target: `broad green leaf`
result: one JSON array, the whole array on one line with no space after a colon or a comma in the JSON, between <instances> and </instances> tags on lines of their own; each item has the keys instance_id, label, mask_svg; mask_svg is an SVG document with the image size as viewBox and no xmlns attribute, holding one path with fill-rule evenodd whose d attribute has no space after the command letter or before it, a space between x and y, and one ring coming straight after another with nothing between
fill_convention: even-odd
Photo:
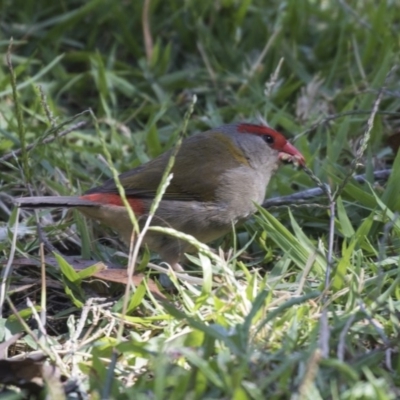
<instances>
[{"instance_id":1,"label":"broad green leaf","mask_svg":"<svg viewBox=\"0 0 400 400\"><path fill-rule=\"evenodd\" d=\"M79 270L77 273L78 276L80 281L92 276L96 273L104 269L104 264L100 262L98 262L82 270Z\"/></svg>"},{"instance_id":2,"label":"broad green leaf","mask_svg":"<svg viewBox=\"0 0 400 400\"><path fill-rule=\"evenodd\" d=\"M145 282L141 282L131 297L127 310L127 314L128 312L129 314L134 310L141 304L146 293L146 287L144 283Z\"/></svg>"},{"instance_id":3,"label":"broad green leaf","mask_svg":"<svg viewBox=\"0 0 400 400\"><path fill-rule=\"evenodd\" d=\"M363 221L363 222L354 234L352 239L347 247L342 250L342 254L336 267L333 272L334 276L333 281L333 288L337 291L341 289L346 283L345 278L347 270L350 266L351 261L355 247L360 245L364 242L372 226L374 218L374 213L371 213L369 217ZM345 245L343 243L343 248Z\"/></svg>"},{"instance_id":4,"label":"broad green leaf","mask_svg":"<svg viewBox=\"0 0 400 400\"><path fill-rule=\"evenodd\" d=\"M69 263L58 253L54 252L54 255L62 273L70 282L79 284L81 282L81 278L79 275Z\"/></svg>"},{"instance_id":5,"label":"broad green leaf","mask_svg":"<svg viewBox=\"0 0 400 400\"><path fill-rule=\"evenodd\" d=\"M347 238L351 238L355 233L354 229L346 212L346 210L343 204L341 197L338 197L337 202L337 214L339 221L340 226L340 230L345 237Z\"/></svg>"},{"instance_id":6,"label":"broad green leaf","mask_svg":"<svg viewBox=\"0 0 400 400\"><path fill-rule=\"evenodd\" d=\"M382 202L386 204L389 208L395 211L400 211L400 209L396 209L396 206L398 206L400 198L400 151L398 151L394 162L392 166L392 171L390 176L386 184L385 190L381 197Z\"/></svg>"},{"instance_id":7,"label":"broad green leaf","mask_svg":"<svg viewBox=\"0 0 400 400\"><path fill-rule=\"evenodd\" d=\"M305 265L311 254L314 254L317 250L309 241L305 236L297 224L298 223L294 223L294 227L298 235L299 235L303 242L302 242L297 238L273 216L265 209L259 208L261 216L256 216L256 218L262 226L265 226L269 236L300 269L304 269ZM326 260L320 256L316 260L313 269L317 275L323 275L326 268Z\"/></svg>"}]
</instances>

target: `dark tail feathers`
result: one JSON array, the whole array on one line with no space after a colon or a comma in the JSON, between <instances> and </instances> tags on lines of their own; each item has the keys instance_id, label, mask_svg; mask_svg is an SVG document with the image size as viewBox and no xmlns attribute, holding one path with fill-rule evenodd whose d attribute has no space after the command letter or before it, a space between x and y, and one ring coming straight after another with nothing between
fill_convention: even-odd
<instances>
[{"instance_id":1,"label":"dark tail feathers","mask_svg":"<svg viewBox=\"0 0 400 400\"><path fill-rule=\"evenodd\" d=\"M37 197L26 197L15 199L16 205L23 208L37 208L60 207L76 207L89 206L87 207L100 206L97 203L74 196L39 196Z\"/></svg>"}]
</instances>

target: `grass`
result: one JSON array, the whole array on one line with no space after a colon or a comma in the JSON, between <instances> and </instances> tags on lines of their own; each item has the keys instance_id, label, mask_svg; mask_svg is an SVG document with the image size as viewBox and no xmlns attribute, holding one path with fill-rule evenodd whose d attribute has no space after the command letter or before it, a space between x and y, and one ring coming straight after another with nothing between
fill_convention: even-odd
<instances>
[{"instance_id":1,"label":"grass","mask_svg":"<svg viewBox=\"0 0 400 400\"><path fill-rule=\"evenodd\" d=\"M297 0L277 1L147 1L117 2L95 0L68 2L6 0L2 12L0 50L5 61L12 36L10 59L16 80L15 93L6 62L0 73L0 248L2 263L12 260L13 272L7 276L7 297L0 321L0 342L8 343L6 371L19 369L16 359L40 352L65 376L66 382L40 368L38 390L44 385L51 398L70 398L78 392L91 398L180 399L397 399L400 395L399 319L400 301L400 158L388 145L388 136L398 135L400 111L398 56L399 3L390 0L357 2ZM194 95L198 98L186 130L191 134L226 122L261 118L290 137L306 158L309 170L334 193L340 187L333 216L326 196L301 204L261 210L247 225L212 245L227 252L223 258L204 253L191 257L189 268L204 274L204 286L187 284L170 277L177 290L160 289L168 301L161 301L150 287L159 277L144 265L156 256L144 253L138 271L146 275L127 299L127 313L123 312L124 285L93 279L97 267L74 271L76 259L94 259L109 265L127 265L126 250L112 232L74 212L42 210L36 215L22 209L17 216L11 198L33 194L79 194L112 176L104 145L116 170L123 172L159 155L176 144ZM283 165L268 188L268 197L282 196L316 186L312 174ZM46 249L48 266L40 268L40 240L35 231L37 217L49 242L63 255L57 262ZM17 372L0 397L22 399L27 390ZM385 168L393 169L388 181L373 182L373 172ZM359 183L347 178L352 172L366 173L367 183ZM379 105L375 118L368 123L375 105ZM328 253L332 243L333 253L330 268ZM92 110L98 124L97 129L88 110ZM324 281L329 270L329 285Z\"/></svg>"}]
</instances>

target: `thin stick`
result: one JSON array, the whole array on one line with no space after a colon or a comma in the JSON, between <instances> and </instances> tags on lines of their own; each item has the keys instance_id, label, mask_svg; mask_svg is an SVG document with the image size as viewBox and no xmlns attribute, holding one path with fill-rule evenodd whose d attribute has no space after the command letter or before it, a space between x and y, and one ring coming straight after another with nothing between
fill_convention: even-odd
<instances>
[{"instance_id":1,"label":"thin stick","mask_svg":"<svg viewBox=\"0 0 400 400\"><path fill-rule=\"evenodd\" d=\"M46 307L47 302L47 298L46 277L46 267L45 260L44 247L44 243L42 242L40 243L40 247L41 271L41 305L40 320L42 325L45 332L46 334L46 323L47 305Z\"/></svg>"},{"instance_id":2,"label":"thin stick","mask_svg":"<svg viewBox=\"0 0 400 400\"><path fill-rule=\"evenodd\" d=\"M384 87L394 68L392 68L387 75L383 86L379 91L377 97L374 102L370 115L367 122L367 128L362 138L362 141L355 158L352 163L349 171L333 195L330 187L326 185L325 187L330 209L329 235L328 240L327 269L326 269L324 290L322 295L321 302L323 307L323 311L320 320L319 346L321 350L322 357L329 357L329 342L330 332L328 318L328 313L326 305L328 288L330 283L330 277L333 261L333 249L335 230L335 221L336 201L347 184L353 175L367 148L374 122L383 94ZM313 176L309 174L306 167L305 170L313 179Z\"/></svg>"},{"instance_id":3,"label":"thin stick","mask_svg":"<svg viewBox=\"0 0 400 400\"><path fill-rule=\"evenodd\" d=\"M144 226L138 235L135 245L133 247L133 241L131 241L132 254L129 261L127 274L131 283L134 271L134 268L139 251L139 249L150 226L153 217L156 211L160 201L172 177L170 173L173 167L175 160L175 158L179 151L183 137L186 132L188 122L193 111L197 98L194 97L191 105L185 117L182 133L170 157L162 178L154 200ZM131 285L126 285L122 313L122 321L127 311L129 300L129 296ZM118 337L121 338L124 325L121 321L118 332L119 333Z\"/></svg>"},{"instance_id":4,"label":"thin stick","mask_svg":"<svg viewBox=\"0 0 400 400\"><path fill-rule=\"evenodd\" d=\"M152 58L153 52L153 42L150 25L150 21L149 12L151 0L145 0L144 2L142 16L142 24L144 40L146 56L147 62L150 63Z\"/></svg>"},{"instance_id":5,"label":"thin stick","mask_svg":"<svg viewBox=\"0 0 400 400\"><path fill-rule=\"evenodd\" d=\"M186 132L189 120L193 112L197 97L194 95L191 105L184 118L182 132L175 147L172 151L163 175L154 200L151 205L149 214L142 229L140 230L135 216L126 198L124 189L120 183L118 175L112 166L111 162L111 158L106 148L104 140L101 135L103 145L103 149L108 157L108 161L112 170L119 192L129 216L134 226L132 233L129 252L129 258L127 271L128 279L128 283L125 288L122 310L117 333L117 342L121 342L125 323L125 317L127 312L130 296L130 292L133 285L132 279L136 262L140 247L149 228L153 217L172 177L171 171L178 153L184 136ZM102 392L104 398L107 398L110 392L113 375L118 355L116 348L114 346L108 371ZM137 238L133 237L137 232Z\"/></svg>"},{"instance_id":6,"label":"thin stick","mask_svg":"<svg viewBox=\"0 0 400 400\"><path fill-rule=\"evenodd\" d=\"M0 317L2 317L2 311L4 303L6 296L6 286L7 280L11 272L12 264L14 260L18 230L19 218L20 209L18 207L16 214L15 223L13 227L13 235L10 252L9 258L6 266L3 271L1 284L0 289Z\"/></svg>"},{"instance_id":7,"label":"thin stick","mask_svg":"<svg viewBox=\"0 0 400 400\"><path fill-rule=\"evenodd\" d=\"M343 0L337 0L344 10L346 14L351 14L358 23L364 27L368 29L372 29L370 24L366 21L352 8Z\"/></svg>"},{"instance_id":8,"label":"thin stick","mask_svg":"<svg viewBox=\"0 0 400 400\"><path fill-rule=\"evenodd\" d=\"M46 144L50 143L57 139L66 135L84 126L89 122L86 121L80 121L67 129L53 136L44 139L38 143L34 143L27 146L26 149L27 152L39 145ZM1 157L0 158L0 162L2 161L6 161L12 158L21 154L23 150L24 149L20 148L18 149L13 151Z\"/></svg>"},{"instance_id":9,"label":"thin stick","mask_svg":"<svg viewBox=\"0 0 400 400\"><path fill-rule=\"evenodd\" d=\"M262 205L262 207L267 208L291 205L320 196L324 194L324 190L320 187L317 187L309 189L289 195L277 197L266 200ZM387 180L392 172L392 169L384 169L373 172L373 176L375 181L382 180ZM366 182L367 178L365 174L362 174L351 177L356 181L360 183Z\"/></svg>"},{"instance_id":10,"label":"thin stick","mask_svg":"<svg viewBox=\"0 0 400 400\"><path fill-rule=\"evenodd\" d=\"M217 84L216 74L210 62L204 47L200 41L197 41L197 47L204 63L206 67L207 71L214 86L215 88Z\"/></svg>"},{"instance_id":11,"label":"thin stick","mask_svg":"<svg viewBox=\"0 0 400 400\"><path fill-rule=\"evenodd\" d=\"M372 110L367 122L367 129L362 138L361 144L357 152L356 156L353 160L351 164L350 169L348 173L343 180L340 185L335 192L334 199L338 198L356 170L356 169L362 158L367 148L370 139L370 135L374 124L374 120L376 115L383 95L383 91L384 87L378 92L378 95L373 105ZM386 81L391 72L391 70L385 80Z\"/></svg>"},{"instance_id":12,"label":"thin stick","mask_svg":"<svg viewBox=\"0 0 400 400\"><path fill-rule=\"evenodd\" d=\"M53 129L57 127L56 121L53 115L47 102L46 96L44 92L43 87L40 85L37 86L37 87L39 91L41 100L41 103L46 116L50 125Z\"/></svg>"},{"instance_id":13,"label":"thin stick","mask_svg":"<svg viewBox=\"0 0 400 400\"><path fill-rule=\"evenodd\" d=\"M330 186L322 183L320 179L310 170L306 167L303 168L305 172L317 185L323 193L325 193L328 199L330 209L329 230L328 242L327 265L325 275L324 290L321 299L322 306L324 307L320 320L319 344L320 354L322 358L327 358L329 354L329 343L330 333L327 312L327 308L325 307L327 292L330 281L330 277L333 261L333 252L334 236L335 232L334 227L336 202L332 194Z\"/></svg>"},{"instance_id":14,"label":"thin stick","mask_svg":"<svg viewBox=\"0 0 400 400\"><path fill-rule=\"evenodd\" d=\"M276 29L269 38L267 42L259 56L252 66L246 80L241 86L238 91L238 93L240 93L247 87L250 80L251 80L266 56L270 48L271 48L275 41L281 31L280 29Z\"/></svg>"},{"instance_id":15,"label":"thin stick","mask_svg":"<svg viewBox=\"0 0 400 400\"><path fill-rule=\"evenodd\" d=\"M346 347L346 337L351 326L354 321L356 315L354 312L349 318L346 322L346 323L339 336L339 342L337 348L337 356L338 360L343 362L344 360L345 353Z\"/></svg>"},{"instance_id":16,"label":"thin stick","mask_svg":"<svg viewBox=\"0 0 400 400\"><path fill-rule=\"evenodd\" d=\"M295 136L294 140L295 140L304 135L314 130L321 125L325 124L333 120L341 118L348 116L359 115L363 115L368 114L369 116L372 110L355 110L351 111L329 115L312 124L311 126L302 132ZM382 111L378 111L376 114L381 115L400 116L400 112ZM387 93L387 90L383 90L384 93Z\"/></svg>"},{"instance_id":17,"label":"thin stick","mask_svg":"<svg viewBox=\"0 0 400 400\"><path fill-rule=\"evenodd\" d=\"M45 342L42 343L21 316L9 297L7 295L7 301L10 308L14 315L22 326L25 332L32 337L32 338L45 355L47 355L58 367L61 371L66 377L70 377L70 373L64 364L57 351L51 347L47 347ZM41 319L37 318L38 325L40 330L40 320Z\"/></svg>"},{"instance_id":18,"label":"thin stick","mask_svg":"<svg viewBox=\"0 0 400 400\"><path fill-rule=\"evenodd\" d=\"M11 83L17 121L19 139L21 144L21 152L22 164L23 170L28 182L30 182L30 171L27 150L26 145L25 128L23 123L23 119L22 110L18 98L16 78L11 60L11 55L13 40L11 37L10 42L6 56L8 68L10 73Z\"/></svg>"}]
</instances>

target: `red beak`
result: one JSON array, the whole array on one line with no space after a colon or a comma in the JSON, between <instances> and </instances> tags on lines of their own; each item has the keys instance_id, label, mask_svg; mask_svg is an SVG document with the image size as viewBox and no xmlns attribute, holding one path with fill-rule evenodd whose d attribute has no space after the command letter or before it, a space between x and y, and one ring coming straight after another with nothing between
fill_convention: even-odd
<instances>
[{"instance_id":1,"label":"red beak","mask_svg":"<svg viewBox=\"0 0 400 400\"><path fill-rule=\"evenodd\" d=\"M301 165L305 165L305 161L304 157L293 145L288 142L286 142L286 143L282 148L279 154L279 158L282 160L285 160L298 163Z\"/></svg>"}]
</instances>

